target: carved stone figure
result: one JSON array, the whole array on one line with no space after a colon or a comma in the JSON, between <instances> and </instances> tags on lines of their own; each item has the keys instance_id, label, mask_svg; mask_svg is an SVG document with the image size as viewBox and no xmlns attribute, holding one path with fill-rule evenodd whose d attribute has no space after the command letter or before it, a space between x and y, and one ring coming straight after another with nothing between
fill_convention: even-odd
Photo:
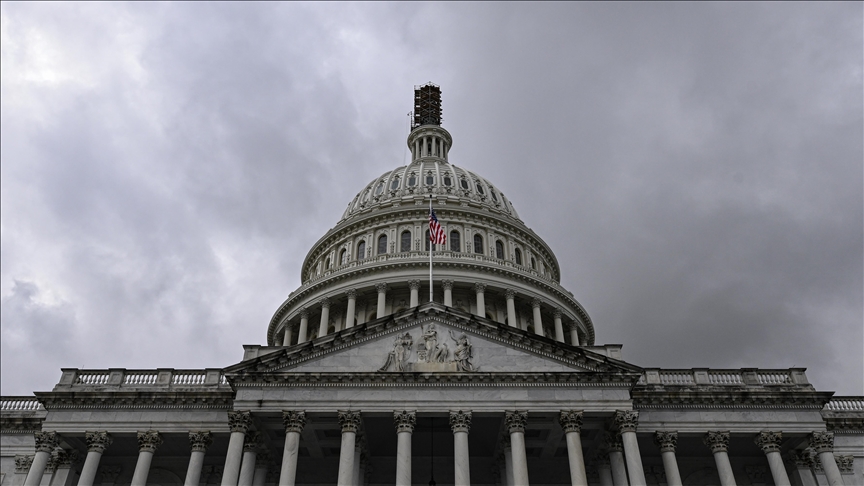
<instances>
[{"instance_id":1,"label":"carved stone figure","mask_svg":"<svg viewBox=\"0 0 864 486\"><path fill-rule=\"evenodd\" d=\"M405 363L410 354L411 349L413 345L413 339L410 334L406 332L405 334L396 338L394 344L393 350L389 352L385 364L377 371L386 371L392 367L394 371L400 372L405 370Z\"/></svg>"},{"instance_id":2,"label":"carved stone figure","mask_svg":"<svg viewBox=\"0 0 864 486\"><path fill-rule=\"evenodd\" d=\"M430 324L423 331L422 339L423 337L422 349L418 349L418 362L439 363L446 362L449 355L449 350L445 343L438 344L438 336L434 324Z\"/></svg>"},{"instance_id":3,"label":"carved stone figure","mask_svg":"<svg viewBox=\"0 0 864 486\"><path fill-rule=\"evenodd\" d=\"M475 371L473 364L469 361L473 358L472 347L467 336L463 333L457 340L451 329L450 336L457 343L453 357L459 371L469 371L467 372Z\"/></svg>"}]
</instances>

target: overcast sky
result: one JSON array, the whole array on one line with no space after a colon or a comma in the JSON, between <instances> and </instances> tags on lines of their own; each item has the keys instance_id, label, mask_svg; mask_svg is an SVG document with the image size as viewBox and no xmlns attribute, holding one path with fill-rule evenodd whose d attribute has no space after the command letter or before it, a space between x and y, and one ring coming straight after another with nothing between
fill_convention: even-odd
<instances>
[{"instance_id":1,"label":"overcast sky","mask_svg":"<svg viewBox=\"0 0 864 486\"><path fill-rule=\"evenodd\" d=\"M350 199L370 180L405 163L407 126L414 85L432 81L442 87L444 124L454 138L450 161L487 177L510 198L525 222L553 248L562 267L562 281L593 317L598 343L622 343L625 360L644 367L805 368L816 389L863 394L864 154L862 150L862 3L440 3L289 4L263 3L2 3L2 282L2 395L27 394L52 388L64 368L222 368L242 359L242 344L265 343L268 319L298 283L301 262L309 248L338 220Z\"/></svg>"}]
</instances>

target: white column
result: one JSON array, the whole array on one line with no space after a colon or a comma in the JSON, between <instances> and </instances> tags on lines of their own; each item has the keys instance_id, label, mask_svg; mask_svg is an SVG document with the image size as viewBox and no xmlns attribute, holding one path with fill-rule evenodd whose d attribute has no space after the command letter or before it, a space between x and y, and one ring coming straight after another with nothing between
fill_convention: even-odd
<instances>
[{"instance_id":1,"label":"white column","mask_svg":"<svg viewBox=\"0 0 864 486\"><path fill-rule=\"evenodd\" d=\"M375 286L378 293L377 298L377 303L376 318L380 318L386 315L386 293L388 289L388 285L384 283L380 283Z\"/></svg>"},{"instance_id":2,"label":"white column","mask_svg":"<svg viewBox=\"0 0 864 486\"><path fill-rule=\"evenodd\" d=\"M614 486L611 467L610 461L608 456L600 455L595 458L599 478L600 486Z\"/></svg>"},{"instance_id":3,"label":"white column","mask_svg":"<svg viewBox=\"0 0 864 486\"><path fill-rule=\"evenodd\" d=\"M454 435L454 461L455 479L454 486L470 486L470 472L468 438L468 434L470 429L472 414L470 411L460 411L450 411L450 425Z\"/></svg>"},{"instance_id":4,"label":"white column","mask_svg":"<svg viewBox=\"0 0 864 486\"><path fill-rule=\"evenodd\" d=\"M565 338L562 321L562 315L561 310L556 308L553 312L554 325L555 333L555 340L564 344Z\"/></svg>"},{"instance_id":5,"label":"white column","mask_svg":"<svg viewBox=\"0 0 864 486\"><path fill-rule=\"evenodd\" d=\"M754 440L755 444L759 446L766 455L774 482L775 486L791 486L791 484L782 459L780 451L782 436L782 432L762 431L755 436Z\"/></svg>"},{"instance_id":6,"label":"white column","mask_svg":"<svg viewBox=\"0 0 864 486\"><path fill-rule=\"evenodd\" d=\"M308 341L308 312L305 308L300 311L300 317L301 319L298 334L298 338L297 345Z\"/></svg>"},{"instance_id":7,"label":"white column","mask_svg":"<svg viewBox=\"0 0 864 486\"><path fill-rule=\"evenodd\" d=\"M85 439L87 446L87 455L78 482L78 486L93 486L101 457L105 450L112 444L113 440L109 434L105 431L89 431L85 433Z\"/></svg>"},{"instance_id":8,"label":"white column","mask_svg":"<svg viewBox=\"0 0 864 486\"><path fill-rule=\"evenodd\" d=\"M69 477L72 472L72 465L77 459L78 450L73 450L57 449L55 452L55 469L50 481L50 484L61 486L65 485L70 482Z\"/></svg>"},{"instance_id":9,"label":"white column","mask_svg":"<svg viewBox=\"0 0 864 486\"><path fill-rule=\"evenodd\" d=\"M638 419L638 411L617 411L615 417L615 422L621 435L629 479L631 486L646 486L646 481L636 436L636 431Z\"/></svg>"},{"instance_id":10,"label":"white column","mask_svg":"<svg viewBox=\"0 0 864 486\"><path fill-rule=\"evenodd\" d=\"M789 451L789 456L795 467L796 486L818 486L813 470L815 466L815 462L812 449L807 449L803 450L798 449Z\"/></svg>"},{"instance_id":11,"label":"white column","mask_svg":"<svg viewBox=\"0 0 864 486\"><path fill-rule=\"evenodd\" d=\"M515 298L516 292L511 289L507 289L505 292L506 299L507 313L508 324L509 326L518 328L519 326L518 320L515 309Z\"/></svg>"},{"instance_id":12,"label":"white column","mask_svg":"<svg viewBox=\"0 0 864 486\"><path fill-rule=\"evenodd\" d=\"M361 464L364 458L364 455L362 451L361 441L362 437L359 433L355 438L354 461L354 465L352 475L352 484L357 485L361 485Z\"/></svg>"},{"instance_id":13,"label":"white column","mask_svg":"<svg viewBox=\"0 0 864 486\"><path fill-rule=\"evenodd\" d=\"M736 486L736 482L734 476L728 456L729 432L717 431L709 431L704 438L703 442L713 453L720 480L721 486Z\"/></svg>"},{"instance_id":14,"label":"white column","mask_svg":"<svg viewBox=\"0 0 864 486\"><path fill-rule=\"evenodd\" d=\"M257 453L254 474L252 482L252 486L264 486L266 482L268 471L268 466L270 458L268 451L262 451Z\"/></svg>"},{"instance_id":15,"label":"white column","mask_svg":"<svg viewBox=\"0 0 864 486\"><path fill-rule=\"evenodd\" d=\"M292 341L293 333L293 327L288 323L285 324L283 336L282 346L290 346Z\"/></svg>"},{"instance_id":16,"label":"white column","mask_svg":"<svg viewBox=\"0 0 864 486\"><path fill-rule=\"evenodd\" d=\"M453 305L452 295L453 281L451 280L442 280L442 285L444 292L444 305L448 307L452 307Z\"/></svg>"},{"instance_id":17,"label":"white column","mask_svg":"<svg viewBox=\"0 0 864 486\"><path fill-rule=\"evenodd\" d=\"M360 425L360 416L359 412L345 411L338 411L338 417L341 428L341 444L337 485L340 486L352 486L354 467L355 442L356 434Z\"/></svg>"},{"instance_id":18,"label":"white column","mask_svg":"<svg viewBox=\"0 0 864 486\"><path fill-rule=\"evenodd\" d=\"M484 296L486 285L481 283L475 283L474 288L476 295L476 304L477 310L476 314L480 317L486 317L485 308L485 296Z\"/></svg>"},{"instance_id":19,"label":"white column","mask_svg":"<svg viewBox=\"0 0 864 486\"><path fill-rule=\"evenodd\" d=\"M613 432L607 432L604 436L605 448L608 452L608 457L611 470L612 481L614 486L628 486L627 472L623 454L623 447L620 436Z\"/></svg>"},{"instance_id":20,"label":"white column","mask_svg":"<svg viewBox=\"0 0 864 486\"><path fill-rule=\"evenodd\" d=\"M286 433L286 437L281 467L279 482L279 486L294 486L296 481L297 459L299 452L300 434L306 423L305 411L283 411L283 422Z\"/></svg>"},{"instance_id":21,"label":"white column","mask_svg":"<svg viewBox=\"0 0 864 486\"><path fill-rule=\"evenodd\" d=\"M419 290L421 285L419 280L409 280L410 296L410 300L409 307L412 308L419 306Z\"/></svg>"},{"instance_id":22,"label":"white column","mask_svg":"<svg viewBox=\"0 0 864 486\"><path fill-rule=\"evenodd\" d=\"M559 423L565 432L568 452L568 458L570 469L571 482L573 486L587 486L587 478L581 442L581 429L583 422L583 411L561 411L559 419Z\"/></svg>"},{"instance_id":23,"label":"white column","mask_svg":"<svg viewBox=\"0 0 864 486\"><path fill-rule=\"evenodd\" d=\"M321 306L321 314L320 318L318 336L319 338L324 336L328 334L329 320L329 316L330 302L328 298L324 298L319 301L319 303Z\"/></svg>"},{"instance_id":24,"label":"white column","mask_svg":"<svg viewBox=\"0 0 864 486\"><path fill-rule=\"evenodd\" d=\"M506 484L509 486L515 486L514 480L512 458L512 448L510 444L510 440L509 435L506 435L504 441L505 439L504 452L505 464Z\"/></svg>"},{"instance_id":25,"label":"white column","mask_svg":"<svg viewBox=\"0 0 864 486\"><path fill-rule=\"evenodd\" d=\"M58 447L58 438L56 432L37 432L34 434L36 443L36 452L24 482L24 486L38 486L41 482L43 476L54 449Z\"/></svg>"},{"instance_id":26,"label":"white column","mask_svg":"<svg viewBox=\"0 0 864 486\"><path fill-rule=\"evenodd\" d=\"M397 457L396 486L412 486L412 473L411 466L412 458L411 443L413 432L416 422L416 411L394 411L394 420L397 433Z\"/></svg>"},{"instance_id":27,"label":"white column","mask_svg":"<svg viewBox=\"0 0 864 486\"><path fill-rule=\"evenodd\" d=\"M828 482L829 486L844 486L844 482L840 471L833 456L834 440L834 433L830 432L813 432L809 438L810 447L814 450L819 460L822 464L823 469Z\"/></svg>"},{"instance_id":28,"label":"white column","mask_svg":"<svg viewBox=\"0 0 864 486\"><path fill-rule=\"evenodd\" d=\"M527 420L527 412L523 411L511 411L505 413L505 425L510 435L514 484L521 486L529 486L529 481L524 436L524 431Z\"/></svg>"},{"instance_id":29,"label":"white column","mask_svg":"<svg viewBox=\"0 0 864 486\"><path fill-rule=\"evenodd\" d=\"M544 335L542 324L541 309L541 302L538 298L534 298L531 303L533 311L533 322L534 330L535 334L542 336Z\"/></svg>"},{"instance_id":30,"label":"white column","mask_svg":"<svg viewBox=\"0 0 864 486\"><path fill-rule=\"evenodd\" d=\"M139 448L139 454L138 458L131 482L131 486L146 486L153 455L158 447L162 444L163 440L158 431L152 430L147 431L138 431L137 437Z\"/></svg>"},{"instance_id":31,"label":"white column","mask_svg":"<svg viewBox=\"0 0 864 486\"><path fill-rule=\"evenodd\" d=\"M251 486L254 476L258 449L260 442L259 433L256 431L247 431L244 438L242 461L238 481L239 486Z\"/></svg>"},{"instance_id":32,"label":"white column","mask_svg":"<svg viewBox=\"0 0 864 486\"><path fill-rule=\"evenodd\" d=\"M184 486L199 486L200 479L205 457L206 451L212 443L212 434L208 431L189 431L189 439L191 451L190 459L187 470Z\"/></svg>"},{"instance_id":33,"label":"white column","mask_svg":"<svg viewBox=\"0 0 864 486\"><path fill-rule=\"evenodd\" d=\"M357 293L355 289L349 289L346 294L348 299L347 303L346 316L346 322L345 329L353 327L355 323L356 303L356 297Z\"/></svg>"},{"instance_id":34,"label":"white column","mask_svg":"<svg viewBox=\"0 0 864 486\"><path fill-rule=\"evenodd\" d=\"M677 464L676 451L678 434L676 432L656 431L654 437L654 441L660 449L666 477L667 486L682 486L682 482Z\"/></svg>"},{"instance_id":35,"label":"white column","mask_svg":"<svg viewBox=\"0 0 864 486\"><path fill-rule=\"evenodd\" d=\"M244 441L246 432L251 423L251 414L247 411L228 411L229 428L231 433L223 471L221 486L237 486L242 459Z\"/></svg>"},{"instance_id":36,"label":"white column","mask_svg":"<svg viewBox=\"0 0 864 486\"><path fill-rule=\"evenodd\" d=\"M569 333L570 331L570 341L571 345L576 346L580 346L579 336L578 331L578 327L574 323L570 328Z\"/></svg>"}]
</instances>

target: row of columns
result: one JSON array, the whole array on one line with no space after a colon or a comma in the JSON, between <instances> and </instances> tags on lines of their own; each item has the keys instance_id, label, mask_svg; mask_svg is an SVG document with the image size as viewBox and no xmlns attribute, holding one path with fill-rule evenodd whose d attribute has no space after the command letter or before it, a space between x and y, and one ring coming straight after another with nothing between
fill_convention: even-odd
<instances>
[{"instance_id":1,"label":"row of columns","mask_svg":"<svg viewBox=\"0 0 864 486\"><path fill-rule=\"evenodd\" d=\"M531 300L533 332L541 336L545 336L541 312L542 300L536 297ZM327 334L329 323L331 300L325 297L318 301L321 308L318 332L319 337ZM518 321L515 303L516 292L511 289L505 289L507 316L507 322L512 327L518 327ZM355 326L356 301L357 295L356 289L347 290L347 303L345 329ZM486 318L485 294L486 284L480 283L475 283L474 288L476 300L476 315ZM561 310L556 307L553 311L554 339L560 343L565 343L565 333ZM299 312L300 320L297 344L303 343L309 340L309 313L307 309L303 309ZM375 286L377 293L377 308L380 318L386 305L386 295L389 288L386 283L380 283ZM413 308L419 306L419 291L422 284L419 280L409 281L410 296L409 307ZM453 307L453 299L452 294L453 280L442 280L442 286L444 293L444 306ZM577 325L571 325L570 330L570 341L572 345L585 345L585 341L580 341ZM293 326L286 326L283 336L282 346L290 346L293 339Z\"/></svg>"}]
</instances>

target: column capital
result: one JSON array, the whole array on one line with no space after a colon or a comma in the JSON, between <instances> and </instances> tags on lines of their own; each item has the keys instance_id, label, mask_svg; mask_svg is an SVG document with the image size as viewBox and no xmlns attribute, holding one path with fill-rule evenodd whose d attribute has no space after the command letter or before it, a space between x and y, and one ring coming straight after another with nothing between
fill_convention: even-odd
<instances>
[{"instance_id":1,"label":"column capital","mask_svg":"<svg viewBox=\"0 0 864 486\"><path fill-rule=\"evenodd\" d=\"M283 423L286 433L291 432L301 433L306 423L306 416L304 411L283 411Z\"/></svg>"},{"instance_id":2,"label":"column capital","mask_svg":"<svg viewBox=\"0 0 864 486\"><path fill-rule=\"evenodd\" d=\"M401 411L394 411L394 420L397 433L402 432L407 432L412 433L416 424L416 411L409 411L403 410Z\"/></svg>"},{"instance_id":3,"label":"column capital","mask_svg":"<svg viewBox=\"0 0 864 486\"><path fill-rule=\"evenodd\" d=\"M486 289L486 284L478 282L474 284L474 289L476 293L484 293Z\"/></svg>"},{"instance_id":4,"label":"column capital","mask_svg":"<svg viewBox=\"0 0 864 486\"><path fill-rule=\"evenodd\" d=\"M87 446L87 452L93 452L103 453L113 442L112 437L105 431L87 431L85 434L85 439Z\"/></svg>"},{"instance_id":5,"label":"column capital","mask_svg":"<svg viewBox=\"0 0 864 486\"><path fill-rule=\"evenodd\" d=\"M255 452L258 450L261 441L259 431L246 430L244 437L244 441L243 448L244 452Z\"/></svg>"},{"instance_id":6,"label":"column capital","mask_svg":"<svg viewBox=\"0 0 864 486\"><path fill-rule=\"evenodd\" d=\"M382 293L386 293L388 289L388 285L385 283L379 283L374 286L379 294Z\"/></svg>"},{"instance_id":7,"label":"column capital","mask_svg":"<svg viewBox=\"0 0 864 486\"><path fill-rule=\"evenodd\" d=\"M15 473L27 473L31 466L34 459L34 455L17 455L14 457L15 465Z\"/></svg>"},{"instance_id":8,"label":"column capital","mask_svg":"<svg viewBox=\"0 0 864 486\"><path fill-rule=\"evenodd\" d=\"M605 449L609 452L623 452L623 445L620 437L618 434L612 433L607 431L603 437L603 445Z\"/></svg>"},{"instance_id":9,"label":"column capital","mask_svg":"<svg viewBox=\"0 0 864 486\"><path fill-rule=\"evenodd\" d=\"M639 414L638 411L632 410L619 410L615 412L614 421L618 429L618 433L634 432L635 434L638 423L638 418Z\"/></svg>"},{"instance_id":10,"label":"column capital","mask_svg":"<svg viewBox=\"0 0 864 486\"><path fill-rule=\"evenodd\" d=\"M570 432L580 432L583 424L583 411L569 410L562 410L560 413L559 422L565 433Z\"/></svg>"},{"instance_id":11,"label":"column capital","mask_svg":"<svg viewBox=\"0 0 864 486\"><path fill-rule=\"evenodd\" d=\"M727 452L730 435L729 431L708 431L704 437L703 442L711 451L712 453L723 452Z\"/></svg>"},{"instance_id":12,"label":"column capital","mask_svg":"<svg viewBox=\"0 0 864 486\"><path fill-rule=\"evenodd\" d=\"M329 298L325 297L319 300L318 303L322 308L326 308L329 309L330 307L330 302Z\"/></svg>"},{"instance_id":13,"label":"column capital","mask_svg":"<svg viewBox=\"0 0 864 486\"><path fill-rule=\"evenodd\" d=\"M57 433L53 431L34 432L35 442L35 448L36 452L45 452L52 453L57 446L58 448L58 440Z\"/></svg>"},{"instance_id":14,"label":"column capital","mask_svg":"<svg viewBox=\"0 0 864 486\"><path fill-rule=\"evenodd\" d=\"M469 432L472 418L472 412L459 410L460 411L449 411L449 421L451 429L453 433L460 432Z\"/></svg>"},{"instance_id":15,"label":"column capital","mask_svg":"<svg viewBox=\"0 0 864 486\"><path fill-rule=\"evenodd\" d=\"M854 471L854 456L850 455L844 455L840 456L835 456L835 461L841 473L850 473Z\"/></svg>"},{"instance_id":16,"label":"column capital","mask_svg":"<svg viewBox=\"0 0 864 486\"><path fill-rule=\"evenodd\" d=\"M445 290L452 290L453 286L453 281L448 279L446 279L441 281L442 287Z\"/></svg>"},{"instance_id":17,"label":"column capital","mask_svg":"<svg viewBox=\"0 0 864 486\"><path fill-rule=\"evenodd\" d=\"M559 319L562 317L563 313L561 309L556 307L556 308L553 309L553 318L558 319ZM567 326L568 328L571 326Z\"/></svg>"},{"instance_id":18,"label":"column capital","mask_svg":"<svg viewBox=\"0 0 864 486\"><path fill-rule=\"evenodd\" d=\"M607 454L595 453L592 458L591 462L595 467L600 468L608 468L611 466L609 458Z\"/></svg>"},{"instance_id":19,"label":"column capital","mask_svg":"<svg viewBox=\"0 0 864 486\"><path fill-rule=\"evenodd\" d=\"M809 438L809 445L817 454L823 452L833 452L834 446L834 432L824 432L814 431Z\"/></svg>"},{"instance_id":20,"label":"column capital","mask_svg":"<svg viewBox=\"0 0 864 486\"><path fill-rule=\"evenodd\" d=\"M790 450L787 456L789 462L793 464L798 468L813 469L815 466L815 460L812 449L806 448L808 449L798 449Z\"/></svg>"},{"instance_id":21,"label":"column capital","mask_svg":"<svg viewBox=\"0 0 864 486\"><path fill-rule=\"evenodd\" d=\"M504 293L507 300L511 300L515 298L516 294L516 291L512 289L508 288L506 288Z\"/></svg>"},{"instance_id":22,"label":"column capital","mask_svg":"<svg viewBox=\"0 0 864 486\"><path fill-rule=\"evenodd\" d=\"M654 435L654 442L660 448L661 452L675 452L677 447L678 432L673 431L656 431Z\"/></svg>"},{"instance_id":23,"label":"column capital","mask_svg":"<svg viewBox=\"0 0 864 486\"><path fill-rule=\"evenodd\" d=\"M505 426L509 433L520 432L524 432L527 421L527 411L505 411Z\"/></svg>"},{"instance_id":24,"label":"column capital","mask_svg":"<svg viewBox=\"0 0 864 486\"><path fill-rule=\"evenodd\" d=\"M269 451L265 450L261 450L256 453L256 468L261 468L268 467L268 463L270 462L270 455Z\"/></svg>"},{"instance_id":25,"label":"column capital","mask_svg":"<svg viewBox=\"0 0 864 486\"><path fill-rule=\"evenodd\" d=\"M542 302L539 298L535 297L531 299L531 305L532 309L535 309L541 307Z\"/></svg>"},{"instance_id":26,"label":"column capital","mask_svg":"<svg viewBox=\"0 0 864 486\"><path fill-rule=\"evenodd\" d=\"M157 430L149 430L147 431L137 431L137 439L139 448L139 452L151 452L155 453L156 450L163 442L161 435Z\"/></svg>"},{"instance_id":27,"label":"column capital","mask_svg":"<svg viewBox=\"0 0 864 486\"><path fill-rule=\"evenodd\" d=\"M212 443L213 438L210 431L189 431L189 440L191 451L206 452L206 451Z\"/></svg>"},{"instance_id":28,"label":"column capital","mask_svg":"<svg viewBox=\"0 0 864 486\"><path fill-rule=\"evenodd\" d=\"M251 424L251 413L248 411L228 411L228 416L229 428L231 432L246 432Z\"/></svg>"},{"instance_id":29,"label":"column capital","mask_svg":"<svg viewBox=\"0 0 864 486\"><path fill-rule=\"evenodd\" d=\"M357 295L357 290L353 288L346 291L346 295L348 299L356 299Z\"/></svg>"},{"instance_id":30,"label":"column capital","mask_svg":"<svg viewBox=\"0 0 864 486\"><path fill-rule=\"evenodd\" d=\"M420 281L415 279L408 282L409 284L409 289L412 290L419 290L421 286L421 285Z\"/></svg>"},{"instance_id":31,"label":"column capital","mask_svg":"<svg viewBox=\"0 0 864 486\"><path fill-rule=\"evenodd\" d=\"M754 443L761 448L766 455L770 452L780 452L780 448L782 440L782 432L765 431L761 431L754 437Z\"/></svg>"},{"instance_id":32,"label":"column capital","mask_svg":"<svg viewBox=\"0 0 864 486\"><path fill-rule=\"evenodd\" d=\"M74 450L58 449L56 452L56 458L55 462L56 468L71 468L73 464L78 461L78 451Z\"/></svg>"},{"instance_id":33,"label":"column capital","mask_svg":"<svg viewBox=\"0 0 864 486\"><path fill-rule=\"evenodd\" d=\"M301 319L308 319L309 315L308 309L304 308L301 308L299 311L298 315L299 315Z\"/></svg>"},{"instance_id":34,"label":"column capital","mask_svg":"<svg viewBox=\"0 0 864 486\"><path fill-rule=\"evenodd\" d=\"M341 428L342 433L351 432L357 432L360 425L360 413L356 411L338 411L338 418Z\"/></svg>"}]
</instances>

